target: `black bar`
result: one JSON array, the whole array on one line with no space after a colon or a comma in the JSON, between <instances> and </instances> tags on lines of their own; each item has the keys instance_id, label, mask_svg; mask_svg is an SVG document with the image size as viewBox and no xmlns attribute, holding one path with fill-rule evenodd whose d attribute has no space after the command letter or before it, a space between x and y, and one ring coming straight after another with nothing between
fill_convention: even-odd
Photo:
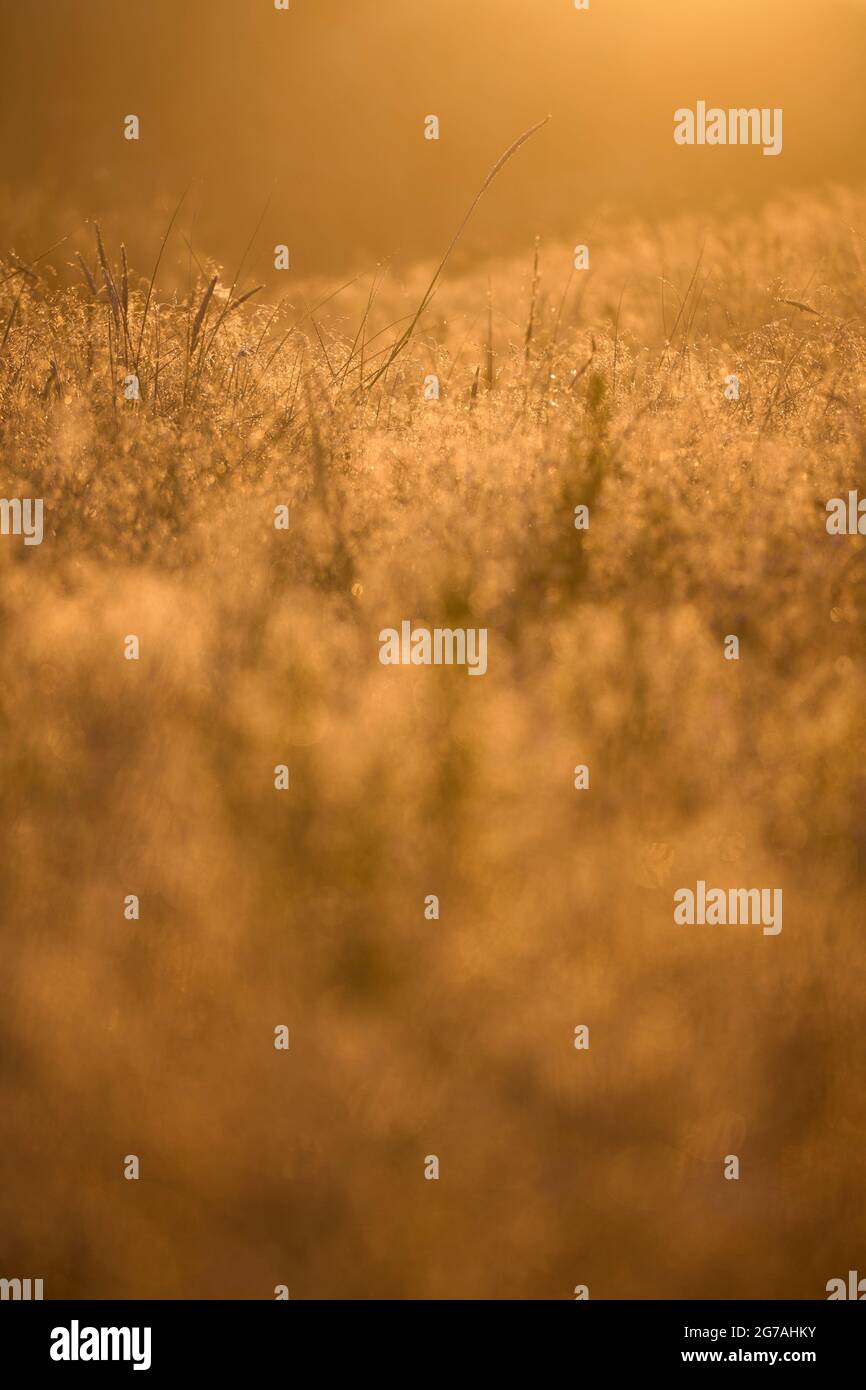
<instances>
[{"instance_id":1,"label":"black bar","mask_svg":"<svg viewBox=\"0 0 866 1390\"><path fill-rule=\"evenodd\" d=\"M294 1301L225 1301L7 1302L0 1304L2 1365L63 1377L109 1373L133 1375L135 1361L150 1378L190 1371L204 1384L208 1379L271 1369L305 1381L339 1369L357 1375L371 1372L404 1382L429 1385L434 1374L450 1377L472 1365L488 1377L501 1369L512 1378L525 1371L536 1385L556 1378L555 1365L564 1358L563 1372L637 1370L650 1373L707 1365L770 1369L798 1365L822 1376L845 1369L848 1375L862 1375L862 1352L866 1315L843 1301L583 1301L566 1306L547 1303L446 1302L436 1305L407 1302L389 1304ZM79 1352L79 1360L52 1359L52 1347L57 1354ZM106 1359L83 1359L93 1349Z\"/></svg>"}]
</instances>

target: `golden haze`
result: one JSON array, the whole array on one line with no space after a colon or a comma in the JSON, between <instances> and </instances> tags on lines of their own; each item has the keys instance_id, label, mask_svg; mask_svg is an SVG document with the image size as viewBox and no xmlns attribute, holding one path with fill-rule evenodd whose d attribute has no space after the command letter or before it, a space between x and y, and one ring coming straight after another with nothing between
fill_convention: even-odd
<instances>
[{"instance_id":1,"label":"golden haze","mask_svg":"<svg viewBox=\"0 0 866 1390\"><path fill-rule=\"evenodd\" d=\"M45 498L45 543L0 539L0 810L3 819L0 1210L4 1273L41 1276L49 1297L267 1298L280 1282L297 1298L567 1298L583 1282L595 1298L822 1297L826 1281L863 1261L863 980L866 556L862 538L826 535L824 501L863 483L866 205L858 187L864 11L852 5L595 3L590 17L553 3L310 3L281 16L245 1L121 6L90 0L88 7L3 7L14 85L1 94L10 151L0 286L2 495ZM786 107L785 152L675 150L671 113L699 99ZM489 628L489 673L380 667L377 632L402 620ZM674 927L671 894L696 880L784 888L784 931ZM373 382L484 173L513 136L550 109L554 119L510 161L485 200L409 345ZM267 287L235 310L227 294L242 251L268 196L272 198L234 294ZM170 211L190 185L151 295L150 273ZM394 252L394 263L332 295L353 271ZM281 280L270 247L286 239L294 269ZM591 245L590 272L570 272L575 241ZM127 111L143 117L138 147L119 134ZM420 138L428 111L444 120L438 147ZM741 1181L722 1180L724 1154L741 1156ZM125 1154L141 1156L141 1181L122 1180ZM441 1157L441 1182L422 1180L427 1153ZM141 661L122 660L125 634L140 636ZM123 920L126 894L141 896L141 922ZM575 764L591 767L590 792L573 790ZM275 504L291 506L290 531L273 530ZM435 372L443 398L425 403L420 386ZM729 632L741 637L739 664L721 656ZM291 790L274 792L273 766L286 762ZM292 1031L287 1055L271 1047L278 1023ZM590 531L573 530L577 503L591 507ZM140 402L122 394L130 370L141 376ZM441 921L423 920L428 893L440 896ZM102 224L106 275L86 216ZM590 1051L571 1047L579 1023L590 1025Z\"/></svg>"}]
</instances>

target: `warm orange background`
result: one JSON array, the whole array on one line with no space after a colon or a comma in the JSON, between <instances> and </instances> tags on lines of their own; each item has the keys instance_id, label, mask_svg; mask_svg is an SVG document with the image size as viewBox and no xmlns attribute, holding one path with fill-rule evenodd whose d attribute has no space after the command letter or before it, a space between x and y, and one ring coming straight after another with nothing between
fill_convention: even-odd
<instances>
[{"instance_id":1,"label":"warm orange background","mask_svg":"<svg viewBox=\"0 0 866 1390\"><path fill-rule=\"evenodd\" d=\"M206 250L235 261L270 196L261 244L289 243L294 270L337 270L363 257L428 255L440 249L486 169L514 135L549 111L555 118L527 160L517 161L495 190L466 247L523 248L534 233L579 238L585 211L607 199L659 217L721 197L742 203L794 184L860 178L866 111L866 7L848 0L732 0L722 6L693 0L596 0L585 14L563 0L294 0L290 12L276 12L269 0L153 0L122 6L111 0L57 0L48 7L2 2L5 80L0 91L0 122L5 134L1 177L18 197L4 199L1 231L33 255L84 215L97 217L136 254L151 254L150 211L158 200L167 210L191 184L186 220ZM709 161L672 143L673 110L702 98L719 105L783 106L786 144L779 159L764 159L758 150L728 150ZM128 112L140 115L143 136L137 145L121 139L122 119ZM434 112L443 124L438 145L422 139L423 117Z\"/></svg>"}]
</instances>

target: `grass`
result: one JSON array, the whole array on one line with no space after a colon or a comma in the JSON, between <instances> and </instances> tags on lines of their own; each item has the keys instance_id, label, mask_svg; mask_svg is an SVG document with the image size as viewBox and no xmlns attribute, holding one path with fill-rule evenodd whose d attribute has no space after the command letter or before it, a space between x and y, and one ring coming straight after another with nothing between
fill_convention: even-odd
<instances>
[{"instance_id":1,"label":"grass","mask_svg":"<svg viewBox=\"0 0 866 1390\"><path fill-rule=\"evenodd\" d=\"M381 267L341 287L310 283L267 305L191 250L176 264L180 217L156 272L140 278L105 229L36 261L10 255L0 267L0 410L4 495L45 498L45 544L0 537L0 784L4 837L0 1204L5 1273L46 1278L46 1297L269 1297L278 1282L299 1297L568 1297L579 1282L595 1297L818 1297L862 1252L864 790L866 786L866 544L826 535L824 502L864 483L864 204L842 191L707 225L595 223L590 272L571 272L571 248L546 244L484 267ZM489 628L489 674L379 666L378 632L403 620ZM672 892L700 877L723 885L783 887L784 930L674 928ZM727 1152L741 1156L740 1183L721 1179ZM141 1157L141 1182L121 1178L127 1153ZM722 659L726 634L740 636L740 663ZM276 764L290 765L290 792L273 790ZM575 764L590 766L590 791L573 790ZM271 1046L279 1023L291 1027L289 1054ZM123 919L128 893L141 896L141 921ZM128 633L140 636L140 662L122 659ZM429 1153L442 1162L440 1183L422 1179ZM591 1027L588 1053L571 1047L580 1023ZM291 507L289 532L272 527L278 504ZM587 533L572 526L577 504L591 507ZM123 397L130 371L140 376L140 400ZM441 399L423 399L428 375L440 377ZM739 402L724 398L729 374L743 383ZM442 919L423 918L435 892Z\"/></svg>"}]
</instances>

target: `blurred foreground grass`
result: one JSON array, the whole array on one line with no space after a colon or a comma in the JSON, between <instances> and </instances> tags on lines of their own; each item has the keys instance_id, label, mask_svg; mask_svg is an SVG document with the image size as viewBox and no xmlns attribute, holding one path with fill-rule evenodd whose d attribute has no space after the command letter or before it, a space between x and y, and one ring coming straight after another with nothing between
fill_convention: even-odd
<instances>
[{"instance_id":1,"label":"blurred foreground grass","mask_svg":"<svg viewBox=\"0 0 866 1390\"><path fill-rule=\"evenodd\" d=\"M0 802L3 810L0 1217L3 1274L45 1278L47 1297L271 1297L278 1282L299 1297L565 1297L582 1282L594 1297L823 1297L826 1281L864 1260L864 850L866 846L866 540L826 535L824 502L864 483L864 204L842 193L725 225L599 228L590 272L569 277L570 247L491 266L490 305L483 276L447 278L412 343L374 387L363 387L424 291L423 271L364 280L334 297L311 285L280 306L230 308L220 267L193 264L188 291L154 292L141 330L148 285L106 248L112 290L86 237L79 241L94 287L59 263L6 260L0 273L2 495L45 498L43 546L0 537ZM489 674L379 666L378 632L403 620L489 628ZM701 878L725 886L782 886L785 929L674 927L672 892ZM741 1156L740 1182L722 1180L726 1153ZM441 1181L423 1181L424 1155L440 1156ZM122 1180L127 1153L140 1155L141 1181ZM722 659L726 634L740 636L740 663ZM292 1030L288 1055L271 1045L278 1023ZM575 764L590 766L590 791L573 790ZM290 792L272 787L277 763L290 765ZM128 893L141 896L141 921L123 919ZM125 401L122 382L135 370L142 400ZM140 662L122 659L128 633L140 636ZM195 318L213 273L221 276L196 331ZM425 895L440 896L441 920L424 920ZM571 1046L578 1023L590 1025L590 1051ZM290 530L273 529L276 505L290 506ZM572 526L579 503L591 507L588 533ZM442 399L425 402L422 384L438 375ZM723 395L730 373L742 380L739 403Z\"/></svg>"}]
</instances>

